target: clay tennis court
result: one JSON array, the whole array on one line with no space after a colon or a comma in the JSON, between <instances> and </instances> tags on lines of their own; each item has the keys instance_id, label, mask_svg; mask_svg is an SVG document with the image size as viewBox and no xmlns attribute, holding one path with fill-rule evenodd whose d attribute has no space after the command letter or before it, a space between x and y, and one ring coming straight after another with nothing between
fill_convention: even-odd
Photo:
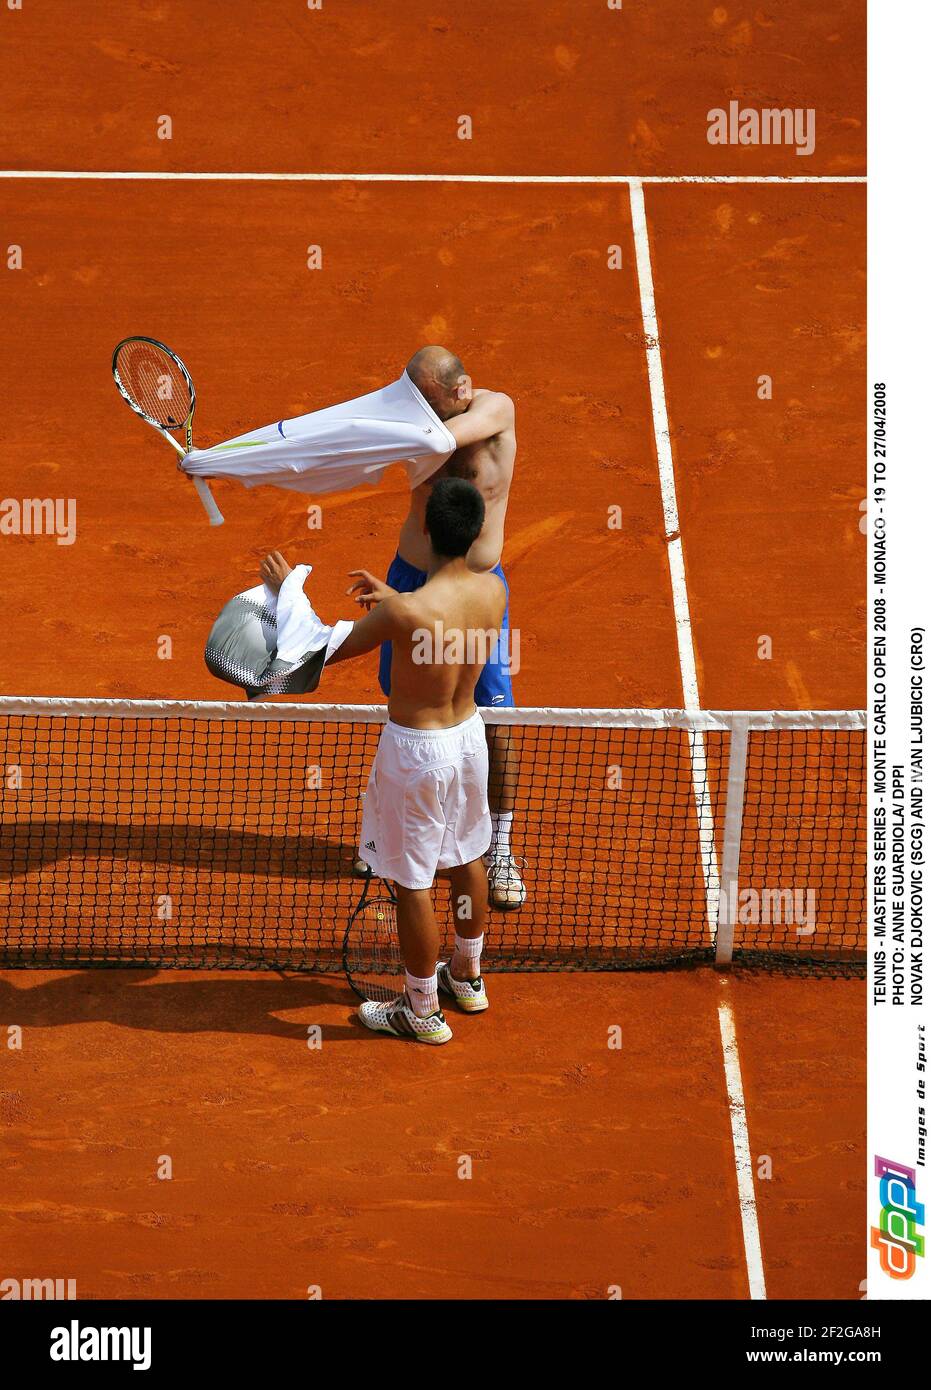
<instances>
[{"instance_id":1,"label":"clay tennis court","mask_svg":"<svg viewBox=\"0 0 931 1390\"><path fill-rule=\"evenodd\" d=\"M631 709L716 710L858 711L863 708L864 6L572 5L475 4L466 15L415 2L390 19L362 0L333 12L230 4L206 27L172 0L78 6L67 29L39 5L5 17L0 226L22 263L2 273L3 498L74 498L75 543L44 534L1 533L6 611L2 696L225 701L202 661L205 636L222 603L252 582L269 548L313 565L313 603L328 621L352 616L347 570L386 571L407 508L407 479L399 467L379 486L320 498L216 483L226 525L212 530L166 446L121 404L109 373L110 353L127 333L149 333L180 350L197 381L199 445L359 394L392 381L421 342L448 342L476 379L516 400L519 448L504 554L522 657L515 684L519 706ZM863 978L855 973L715 969L705 962L682 970L494 972L488 1016L455 1019L455 1043L437 1053L363 1033L339 972L157 969L5 970L0 977L0 1025L23 1032L0 1070L2 1276L75 1279L80 1298L372 1298L861 1298L864 1098ZM816 152L707 145L705 112L731 98L818 111ZM318 703L381 704L373 659L326 672ZM535 910L559 918L560 873L534 877ZM660 904L671 933L689 892L679 880ZM472 114L473 139L457 138L460 114ZM308 247L322 247L322 270L308 269ZM55 79L37 98L37 67Z\"/></svg>"}]
</instances>

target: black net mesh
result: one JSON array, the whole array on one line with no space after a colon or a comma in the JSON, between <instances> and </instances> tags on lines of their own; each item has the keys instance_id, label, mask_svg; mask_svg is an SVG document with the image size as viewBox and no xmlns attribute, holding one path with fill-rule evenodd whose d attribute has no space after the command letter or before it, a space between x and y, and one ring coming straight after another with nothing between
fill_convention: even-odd
<instances>
[{"instance_id":1,"label":"black net mesh","mask_svg":"<svg viewBox=\"0 0 931 1390\"><path fill-rule=\"evenodd\" d=\"M0 767L3 777L0 847L0 963L8 965L145 964L153 966L340 969L343 930L362 889L354 870L364 789L381 725L352 718L351 710L314 720L179 716L167 706L148 717L57 711L53 702L35 701L35 709L0 712ZM724 730L526 724L497 726L498 765L512 781L514 808L511 848L526 887L526 900L517 910L491 912L485 964L510 969L623 969L713 958L718 863L722 847L730 735ZM859 966L865 954L865 737L861 728L752 731L748 748L734 945L735 961ZM445 885L439 881L434 895L449 927Z\"/></svg>"}]
</instances>

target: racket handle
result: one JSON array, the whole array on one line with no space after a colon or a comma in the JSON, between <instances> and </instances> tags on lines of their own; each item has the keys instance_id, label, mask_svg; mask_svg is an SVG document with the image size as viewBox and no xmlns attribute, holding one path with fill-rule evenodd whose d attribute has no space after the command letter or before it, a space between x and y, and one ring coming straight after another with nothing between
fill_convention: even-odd
<instances>
[{"instance_id":1,"label":"racket handle","mask_svg":"<svg viewBox=\"0 0 931 1390\"><path fill-rule=\"evenodd\" d=\"M209 519L211 526L218 526L224 524L224 518L217 505L212 495L207 480L201 477L194 477L192 480Z\"/></svg>"}]
</instances>

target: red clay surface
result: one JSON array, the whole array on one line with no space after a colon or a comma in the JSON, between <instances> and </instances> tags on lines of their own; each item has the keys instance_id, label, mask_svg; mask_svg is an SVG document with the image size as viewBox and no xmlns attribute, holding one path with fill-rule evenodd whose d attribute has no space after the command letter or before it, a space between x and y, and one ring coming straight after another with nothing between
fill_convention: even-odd
<instances>
[{"instance_id":1,"label":"red clay surface","mask_svg":"<svg viewBox=\"0 0 931 1390\"><path fill-rule=\"evenodd\" d=\"M865 170L865 0L830 0L824 4L715 3L711 0L625 0L619 11L592 0L473 0L465 7L442 0L408 0L389 11L370 0L326 0L316 13L297 0L256 6L245 0L204 11L169 0L82 2L70 7L67 24L56 7L27 3L19 13L4 14L5 49L0 64L0 167L22 169L515 173L520 174L863 174ZM712 146L707 143L708 112L734 99L745 106L816 109L816 150L808 157L783 147ZM158 139L158 121L167 114L172 119L172 139ZM462 115L472 119L472 139L458 138Z\"/></svg>"},{"instance_id":2,"label":"red clay surface","mask_svg":"<svg viewBox=\"0 0 931 1390\"><path fill-rule=\"evenodd\" d=\"M866 1123L864 1060L866 1043L865 982L841 980L810 981L742 976L732 984L731 996L735 1009L751 1146L757 1180L755 1185L768 1297L782 1299L862 1299L865 1275L864 1224L864 1134ZM771 1160L770 1174L761 1177L765 1157Z\"/></svg>"},{"instance_id":3,"label":"red clay surface","mask_svg":"<svg viewBox=\"0 0 931 1390\"><path fill-rule=\"evenodd\" d=\"M373 1040L349 1020L350 996L341 979L233 977L213 974L118 972L15 977L0 986L3 1020L26 1028L24 1052L5 1055L2 1233L5 1267L76 1278L80 1297L304 1297L311 1284L331 1298L603 1298L617 1285L625 1298L743 1298L746 1285L715 1007L719 984L713 974L548 981L501 975L493 981L494 1011L478 1019L454 1018L455 1041L442 1051ZM811 1085L786 1098L790 1060L759 1007L760 1085L772 1087L773 1112L758 1122L776 1162L784 1225L794 1231L791 1197L806 1211L789 1264L803 1260L801 1297L820 1292L857 1297L857 1235L848 1219L858 1160L838 1139L820 1156L806 1134L824 1102ZM811 1017L821 985L783 986L781 992ZM571 1026L542 1028L530 1022L541 1005L556 1009ZM843 1091L836 1115L852 1129L861 1120L855 1099ZM322 1027L320 1050L306 1047L307 1028ZM162 1155L171 1159L172 1180L155 1176ZM621 1028L621 1049L608 1049L609 1028ZM770 1253L779 1264L778 1210ZM472 1160L472 1178L458 1177L464 1156ZM828 1210L814 1209L822 1185Z\"/></svg>"},{"instance_id":4,"label":"red clay surface","mask_svg":"<svg viewBox=\"0 0 931 1390\"><path fill-rule=\"evenodd\" d=\"M664 365L702 703L712 708L730 705L736 694L750 708L861 708L865 702L865 538L860 529L866 488L862 419L865 372L865 190L862 186L651 187L647 200ZM758 377L772 377L772 400L758 399ZM771 638L771 655L761 657L760 640Z\"/></svg>"},{"instance_id":5,"label":"red clay surface","mask_svg":"<svg viewBox=\"0 0 931 1390\"><path fill-rule=\"evenodd\" d=\"M201 665L208 623L272 545L316 565L311 594L327 619L346 614L345 570L388 564L405 505L404 480L322 501L323 530L308 531L301 497L218 487L228 525L211 532L165 445L121 404L108 374L111 349L128 332L161 336L185 356L198 384L201 444L389 381L421 341L449 341L480 383L507 389L517 400L520 451L505 555L521 642L520 704L678 706L681 693L626 187L4 181L0 184L3 243L23 246L23 270L0 272L5 427L0 496L76 498L78 541L1 535L6 623L0 687L5 693L228 698ZM341 979L89 972L0 976L0 1025L25 1027L23 1051L0 1051L0 1276L76 1278L82 1295L302 1297L313 1283L328 1297L590 1297L745 1298L747 1285L717 1014L722 985L713 974L493 978L494 1012L455 1022L456 1042L438 1054L360 1034ZM388 22L381 6L225 6L206 23L168 0L76 7L68 23L40 4L3 14L0 163L4 168L807 175L863 174L863 5L603 4L525 4L407 5ZM862 703L862 189L646 187L646 203L702 703L724 707L845 707ZM863 1012L861 983L737 977L728 984L743 1064L752 1157L771 1156L774 1176L756 1182L769 1295L859 1298L863 1273ZM817 108L817 152L707 146L705 113L727 101ZM377 700L373 667L333 671L318 699ZM755 401L756 377L773 373L774 402ZM155 1180L159 1154L172 1156L173 1181ZM323 247L324 270L306 270L308 245ZM323 1050L306 1049L310 1023L323 1024ZM174 139L154 138L159 115L172 115ZM760 634L774 638L773 661L756 659ZM472 142L455 138L462 113L474 118ZM610 506L623 508L623 530L607 529ZM605 1043L612 1024L624 1029L619 1053ZM471 1181L455 1175L462 1154L473 1158ZM605 266L619 243L624 270Z\"/></svg>"}]
</instances>

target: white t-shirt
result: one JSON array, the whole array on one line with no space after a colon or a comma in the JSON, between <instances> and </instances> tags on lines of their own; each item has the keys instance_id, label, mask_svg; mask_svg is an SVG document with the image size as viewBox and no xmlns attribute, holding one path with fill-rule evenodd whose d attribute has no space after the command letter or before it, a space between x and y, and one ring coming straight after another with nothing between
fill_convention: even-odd
<instances>
[{"instance_id":1,"label":"white t-shirt","mask_svg":"<svg viewBox=\"0 0 931 1390\"><path fill-rule=\"evenodd\" d=\"M236 479L248 487L268 485L309 493L326 493L378 482L385 468L394 463L405 463L412 489L434 473L457 447L455 439L406 372L392 384L361 397L253 431L207 449L193 449L181 463L188 475Z\"/></svg>"},{"instance_id":2,"label":"white t-shirt","mask_svg":"<svg viewBox=\"0 0 931 1390\"><path fill-rule=\"evenodd\" d=\"M332 628L318 617L302 588L312 566L296 565L277 592L261 584L234 596L222 609L208 637L204 658L211 673L220 679L244 689L250 699L269 694L306 693L316 689L323 666L351 633L354 623L341 619Z\"/></svg>"}]
</instances>

